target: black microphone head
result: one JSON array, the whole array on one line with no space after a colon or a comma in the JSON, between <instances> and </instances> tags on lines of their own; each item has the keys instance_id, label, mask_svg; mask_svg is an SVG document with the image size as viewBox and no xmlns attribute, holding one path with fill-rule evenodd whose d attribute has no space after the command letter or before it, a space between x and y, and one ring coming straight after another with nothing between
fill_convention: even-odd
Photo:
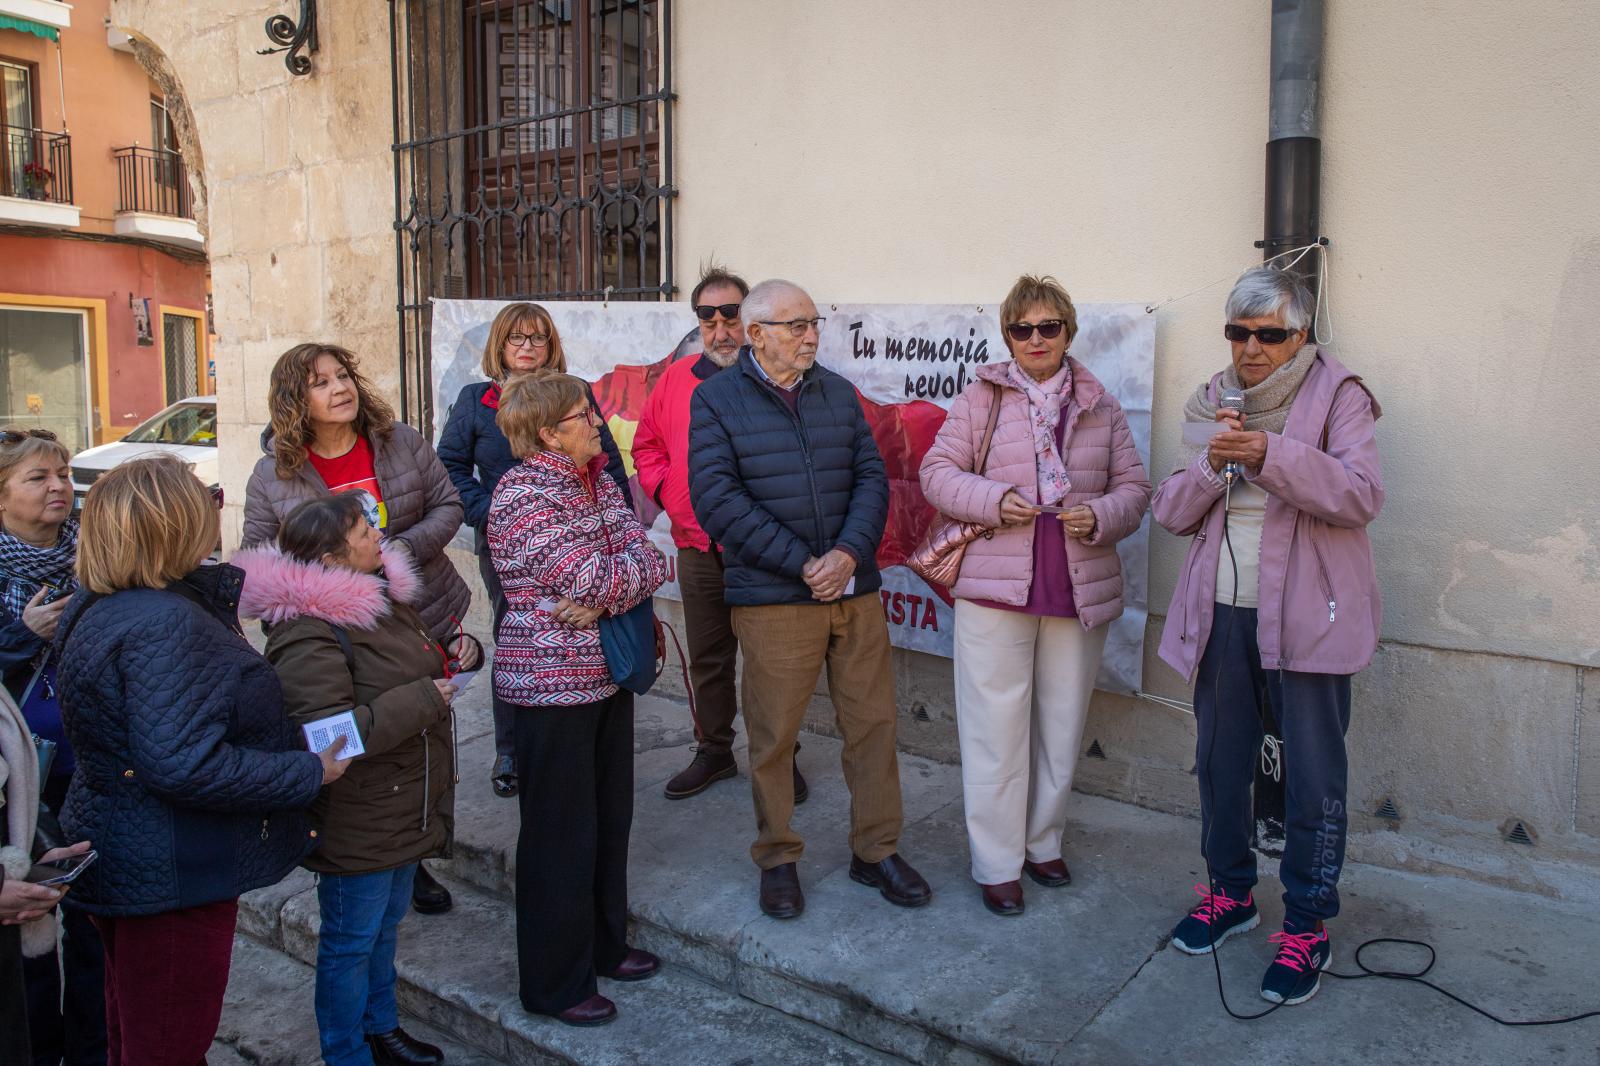
<instances>
[{"instance_id":1,"label":"black microphone head","mask_svg":"<svg viewBox=\"0 0 1600 1066\"><path fill-rule=\"evenodd\" d=\"M1245 396L1243 390L1235 387L1229 387L1222 390L1218 407L1237 410L1242 413L1245 409Z\"/></svg>"}]
</instances>

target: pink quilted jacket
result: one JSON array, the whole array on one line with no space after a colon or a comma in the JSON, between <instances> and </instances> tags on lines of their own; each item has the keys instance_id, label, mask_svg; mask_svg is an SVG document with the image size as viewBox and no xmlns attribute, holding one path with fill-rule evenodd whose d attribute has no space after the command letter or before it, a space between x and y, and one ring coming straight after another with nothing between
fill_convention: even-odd
<instances>
[{"instance_id":1,"label":"pink quilted jacket","mask_svg":"<svg viewBox=\"0 0 1600 1066\"><path fill-rule=\"evenodd\" d=\"M1123 611L1121 565L1114 544L1137 529L1151 499L1151 486L1119 403L1083 365L1068 355L1074 390L1061 416L1067 421L1062 455L1073 487L1062 506L1088 505L1097 515L1097 532L1086 542L1066 537L1066 550L1078 616L1087 629L1115 620ZM1037 466L1024 393L1006 380L1009 363L981 366L975 381L954 403L919 472L924 495L941 513L956 519L998 526L1000 498L1014 487L1029 501L1037 501ZM1033 524L996 529L992 538L979 538L968 546L953 594L963 599L983 599L1020 606L1026 602L1033 575ZM971 472L996 392L999 385L1002 406L984 473Z\"/></svg>"}]
</instances>

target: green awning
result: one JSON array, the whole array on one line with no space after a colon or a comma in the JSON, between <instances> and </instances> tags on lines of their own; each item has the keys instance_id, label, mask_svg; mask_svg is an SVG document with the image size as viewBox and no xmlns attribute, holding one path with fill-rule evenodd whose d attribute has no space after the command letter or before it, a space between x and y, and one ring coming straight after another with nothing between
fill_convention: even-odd
<instances>
[{"instance_id":1,"label":"green awning","mask_svg":"<svg viewBox=\"0 0 1600 1066\"><path fill-rule=\"evenodd\" d=\"M0 30L10 29L35 35L51 41L58 41L58 30L53 26L13 16L0 14Z\"/></svg>"}]
</instances>

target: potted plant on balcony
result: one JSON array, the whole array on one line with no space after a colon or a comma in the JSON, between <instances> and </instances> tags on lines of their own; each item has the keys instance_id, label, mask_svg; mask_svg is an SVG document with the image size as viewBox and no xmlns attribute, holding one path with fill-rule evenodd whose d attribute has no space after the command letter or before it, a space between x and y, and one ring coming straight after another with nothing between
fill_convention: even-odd
<instances>
[{"instance_id":1,"label":"potted plant on balcony","mask_svg":"<svg viewBox=\"0 0 1600 1066\"><path fill-rule=\"evenodd\" d=\"M26 196L31 199L38 200L48 199L48 188L54 177L54 173L40 163L36 161L27 163L23 168L23 183Z\"/></svg>"}]
</instances>

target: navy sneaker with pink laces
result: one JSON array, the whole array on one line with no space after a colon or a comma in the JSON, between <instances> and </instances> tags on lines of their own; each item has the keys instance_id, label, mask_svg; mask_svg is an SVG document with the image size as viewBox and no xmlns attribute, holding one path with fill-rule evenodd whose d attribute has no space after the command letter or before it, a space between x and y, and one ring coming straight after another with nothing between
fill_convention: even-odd
<instances>
[{"instance_id":1,"label":"navy sneaker with pink laces","mask_svg":"<svg viewBox=\"0 0 1600 1066\"><path fill-rule=\"evenodd\" d=\"M1331 962L1331 941L1325 929L1306 932L1292 932L1286 927L1283 931L1272 935L1268 940L1278 945L1278 954L1263 976L1261 996L1270 1002L1286 1005L1300 1004L1313 997L1319 989L1321 972Z\"/></svg>"},{"instance_id":2,"label":"navy sneaker with pink laces","mask_svg":"<svg viewBox=\"0 0 1600 1066\"><path fill-rule=\"evenodd\" d=\"M1232 898L1223 892L1212 892L1202 885L1196 885L1195 890L1202 899L1175 928L1171 937L1172 946L1182 952L1193 955L1207 954L1231 936L1254 929L1261 920L1251 892L1242 900Z\"/></svg>"}]
</instances>

